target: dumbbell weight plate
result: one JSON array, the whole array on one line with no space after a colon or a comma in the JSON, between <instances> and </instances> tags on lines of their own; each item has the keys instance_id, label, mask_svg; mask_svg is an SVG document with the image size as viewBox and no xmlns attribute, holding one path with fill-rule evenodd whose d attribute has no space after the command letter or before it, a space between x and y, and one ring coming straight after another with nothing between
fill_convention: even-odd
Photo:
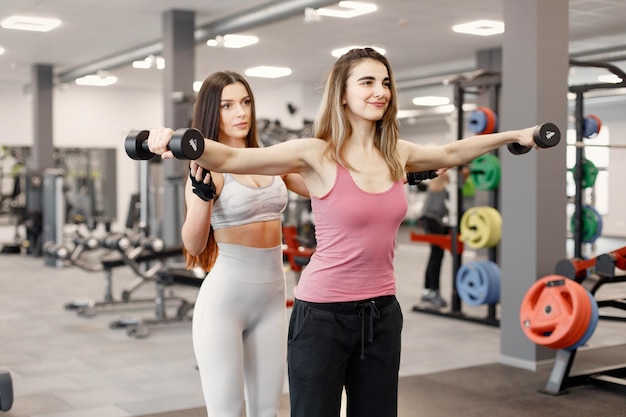
<instances>
[{"instance_id":1,"label":"dumbbell weight plate","mask_svg":"<svg viewBox=\"0 0 626 417\"><path fill-rule=\"evenodd\" d=\"M533 136L535 142L539 147L543 148L547 148L555 146L560 142L561 137L561 133L559 129L555 124L551 123L545 123L541 125L534 131Z\"/></svg>"},{"instance_id":2,"label":"dumbbell weight plate","mask_svg":"<svg viewBox=\"0 0 626 417\"><path fill-rule=\"evenodd\" d=\"M125 149L128 156L133 159L138 160L148 160L152 159L155 155L147 147L147 141L149 134L149 130L142 130L140 131L132 131L126 136L125 143Z\"/></svg>"},{"instance_id":3,"label":"dumbbell weight plate","mask_svg":"<svg viewBox=\"0 0 626 417\"><path fill-rule=\"evenodd\" d=\"M204 135L199 130L191 128L182 128L176 130L169 144L169 148L177 159L182 159L195 160L201 157L204 151Z\"/></svg>"}]
</instances>

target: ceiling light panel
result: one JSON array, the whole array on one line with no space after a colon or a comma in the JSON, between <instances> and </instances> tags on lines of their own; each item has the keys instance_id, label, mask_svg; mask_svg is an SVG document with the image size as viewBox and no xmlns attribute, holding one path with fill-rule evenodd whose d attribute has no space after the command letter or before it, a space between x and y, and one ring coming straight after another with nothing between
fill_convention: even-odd
<instances>
[{"instance_id":1,"label":"ceiling light panel","mask_svg":"<svg viewBox=\"0 0 626 417\"><path fill-rule=\"evenodd\" d=\"M117 83L117 77L110 75L86 75L88 76L81 77L76 79L75 82L77 85L88 86L108 86Z\"/></svg>"},{"instance_id":2,"label":"ceiling light panel","mask_svg":"<svg viewBox=\"0 0 626 417\"><path fill-rule=\"evenodd\" d=\"M340 1L337 6L325 7L317 9L317 14L320 16L324 16L342 18L351 18L376 11L377 7L375 4L350 1Z\"/></svg>"},{"instance_id":3,"label":"ceiling light panel","mask_svg":"<svg viewBox=\"0 0 626 417\"><path fill-rule=\"evenodd\" d=\"M207 40L207 46L217 47L236 48L240 48L252 45L258 43L259 41L258 37L255 36L245 35L228 34L223 36L219 36L214 39Z\"/></svg>"},{"instance_id":4,"label":"ceiling light panel","mask_svg":"<svg viewBox=\"0 0 626 417\"><path fill-rule=\"evenodd\" d=\"M459 33L469 34L483 36L489 36L497 34L503 33L505 29L504 23L500 21L486 20L479 20L470 22L453 26L453 31Z\"/></svg>"},{"instance_id":5,"label":"ceiling light panel","mask_svg":"<svg viewBox=\"0 0 626 417\"><path fill-rule=\"evenodd\" d=\"M250 68L245 71L245 75L250 77L269 78L278 78L287 76L291 74L292 72L290 68L283 67L261 66Z\"/></svg>"},{"instance_id":6,"label":"ceiling light panel","mask_svg":"<svg viewBox=\"0 0 626 417\"><path fill-rule=\"evenodd\" d=\"M3 20L0 24L4 29L11 29L32 31L43 32L47 32L59 26L62 22L58 19L52 18L42 18L23 16L12 16Z\"/></svg>"}]
</instances>

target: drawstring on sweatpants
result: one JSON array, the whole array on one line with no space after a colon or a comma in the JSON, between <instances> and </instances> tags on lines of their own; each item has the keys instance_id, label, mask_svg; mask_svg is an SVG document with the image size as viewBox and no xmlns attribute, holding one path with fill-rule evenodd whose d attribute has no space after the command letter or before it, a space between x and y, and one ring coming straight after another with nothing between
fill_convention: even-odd
<instances>
[{"instance_id":1,"label":"drawstring on sweatpants","mask_svg":"<svg viewBox=\"0 0 626 417\"><path fill-rule=\"evenodd\" d=\"M359 315L362 321L361 342L361 359L365 359L364 349L365 351L365 323L366 309L369 313L369 327L368 342L373 342L373 325L374 319L380 317L380 312L376 305L375 300L370 300L356 305L360 308Z\"/></svg>"}]
</instances>

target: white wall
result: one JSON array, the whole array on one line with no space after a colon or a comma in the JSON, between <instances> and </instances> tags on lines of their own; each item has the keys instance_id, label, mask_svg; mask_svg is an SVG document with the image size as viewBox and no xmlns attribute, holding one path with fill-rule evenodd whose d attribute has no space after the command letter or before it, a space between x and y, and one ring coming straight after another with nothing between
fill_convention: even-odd
<instances>
[{"instance_id":1,"label":"white wall","mask_svg":"<svg viewBox=\"0 0 626 417\"><path fill-rule=\"evenodd\" d=\"M301 84L279 84L275 87L259 87L255 85L253 80L249 80L250 84L255 96L257 118L261 119L280 120L282 126L287 128L296 130L302 128L304 119L313 120L317 112L320 98L320 95L315 92L315 87ZM288 103L292 104L297 108L297 112L290 114L287 108Z\"/></svg>"},{"instance_id":2,"label":"white wall","mask_svg":"<svg viewBox=\"0 0 626 417\"><path fill-rule=\"evenodd\" d=\"M32 104L31 100L27 95L23 93L23 85L16 83L0 82L0 145L23 146L28 146L32 144L33 129L32 114Z\"/></svg>"},{"instance_id":3,"label":"white wall","mask_svg":"<svg viewBox=\"0 0 626 417\"><path fill-rule=\"evenodd\" d=\"M160 93L148 91L129 91L91 87L72 86L64 89L55 89L53 97L53 143L54 147L111 148L116 149L116 158L117 172L108 172L103 175L116 175L118 226L123 225L127 214L130 195L138 190L137 169L139 164L127 157L124 148L124 139L130 130L154 127L163 124L163 103ZM0 145L19 146L33 146L33 115L31 98L23 93L22 86L0 82Z\"/></svg>"}]
</instances>

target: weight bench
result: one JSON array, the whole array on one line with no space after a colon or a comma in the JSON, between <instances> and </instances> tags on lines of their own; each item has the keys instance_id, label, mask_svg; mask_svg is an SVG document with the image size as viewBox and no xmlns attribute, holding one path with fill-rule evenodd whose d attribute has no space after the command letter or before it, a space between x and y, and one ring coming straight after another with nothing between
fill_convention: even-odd
<instances>
[{"instance_id":1,"label":"weight bench","mask_svg":"<svg viewBox=\"0 0 626 417\"><path fill-rule=\"evenodd\" d=\"M76 310L78 315L86 317L94 316L100 308L106 308L110 307L140 303L154 303L156 298L131 298L132 293L147 282L153 281L153 276L158 268L162 268L162 261L166 259L182 255L182 247L174 246L157 252L141 248L136 248L128 253L121 251L112 252L99 262L99 266L96 270L104 272L105 276L105 286L103 299L99 301L94 300L82 301L73 301L64 305L65 309L70 310ZM116 299L113 295L113 270L125 266L129 266L138 277L122 290L120 299ZM143 267L155 262L158 264L144 271Z\"/></svg>"},{"instance_id":2,"label":"weight bench","mask_svg":"<svg viewBox=\"0 0 626 417\"><path fill-rule=\"evenodd\" d=\"M546 384L539 392L550 395L560 395L568 392L568 388L584 385L592 385L626 395L626 364L620 364L591 370L573 375L571 372L578 348L570 350L561 349L557 351L553 368ZM565 277L579 282L593 297L601 286L612 283L621 283L626 282L626 275L616 275L616 270L626 271L626 246L617 250L597 256L593 261L587 260L578 260L570 261L568 266L566 261L561 261L557 264L556 273L567 273ZM599 309L607 307L626 311L626 299L620 298L618 299L610 299L596 300ZM623 314L599 314L597 319L624 322L626 318Z\"/></svg>"},{"instance_id":3,"label":"weight bench","mask_svg":"<svg viewBox=\"0 0 626 417\"><path fill-rule=\"evenodd\" d=\"M177 323L190 321L192 312L195 302L191 302L183 298L176 297L180 302L175 315L171 317L167 316L165 310L165 288L176 285L188 286L198 288L201 286L206 274L205 272L196 270L189 270L182 267L170 266L166 266L156 271L155 277L156 289L157 293L156 297L157 311L154 318L132 319L124 321L123 326L118 327L127 327L127 335L136 338L146 338L149 334L149 327L155 325Z\"/></svg>"}]
</instances>

